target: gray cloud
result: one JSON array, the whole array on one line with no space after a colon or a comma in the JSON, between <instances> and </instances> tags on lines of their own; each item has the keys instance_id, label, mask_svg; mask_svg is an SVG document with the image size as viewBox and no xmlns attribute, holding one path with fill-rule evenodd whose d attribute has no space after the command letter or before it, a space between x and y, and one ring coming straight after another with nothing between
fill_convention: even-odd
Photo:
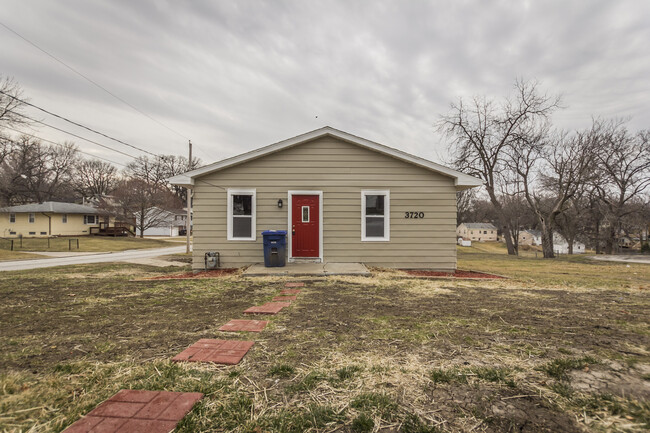
<instances>
[{"instance_id":1,"label":"gray cloud","mask_svg":"<svg viewBox=\"0 0 650 433\"><path fill-rule=\"evenodd\" d=\"M446 144L432 126L453 100L478 94L499 97L509 92L516 77L537 78L549 92L564 94L565 109L555 115L555 123L564 128L584 128L593 116L632 116L632 128L647 128L650 123L650 27L646 19L650 6L638 1L456 2L349 1L329 2L296 1L170 2L91 2L78 0L61 2L31 1L5 1L0 16L1 21L150 115L192 139L206 163L327 125L432 159L444 156ZM185 140L100 91L1 27L3 46L0 73L16 77L32 102L145 148L164 153L184 153ZM65 136L42 128L38 133L43 137L62 141ZM91 150L102 156L124 159L101 150Z\"/></svg>"}]
</instances>

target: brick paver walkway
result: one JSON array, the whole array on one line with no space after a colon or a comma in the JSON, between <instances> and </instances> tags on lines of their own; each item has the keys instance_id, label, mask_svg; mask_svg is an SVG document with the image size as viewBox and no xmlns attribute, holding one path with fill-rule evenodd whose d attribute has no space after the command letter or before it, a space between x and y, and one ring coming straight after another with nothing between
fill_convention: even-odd
<instances>
[{"instance_id":1,"label":"brick paver walkway","mask_svg":"<svg viewBox=\"0 0 650 433\"><path fill-rule=\"evenodd\" d=\"M257 332L261 332L267 325L269 321L253 320L244 320L234 319L219 328L219 331L240 331Z\"/></svg>"},{"instance_id":2,"label":"brick paver walkway","mask_svg":"<svg viewBox=\"0 0 650 433\"><path fill-rule=\"evenodd\" d=\"M271 302L265 304L261 306L257 306L251 307L244 311L245 314L266 314L275 315L284 308L289 306L292 304L289 302Z\"/></svg>"},{"instance_id":3,"label":"brick paver walkway","mask_svg":"<svg viewBox=\"0 0 650 433\"><path fill-rule=\"evenodd\" d=\"M168 433L175 428L178 423L192 408L195 403L203 397L203 393L191 393L160 391L130 390L121 390L111 398L102 403L85 416L66 429L64 433L87 433L91 432L104 433Z\"/></svg>"},{"instance_id":4,"label":"brick paver walkway","mask_svg":"<svg viewBox=\"0 0 650 433\"><path fill-rule=\"evenodd\" d=\"M273 301L284 301L286 302L298 300L296 295L291 296L287 295L288 296L275 296L273 299Z\"/></svg>"},{"instance_id":5,"label":"brick paver walkway","mask_svg":"<svg viewBox=\"0 0 650 433\"><path fill-rule=\"evenodd\" d=\"M296 295L302 292L298 289L284 289L280 291L281 296L282 295Z\"/></svg>"},{"instance_id":6,"label":"brick paver walkway","mask_svg":"<svg viewBox=\"0 0 650 433\"><path fill-rule=\"evenodd\" d=\"M211 339L201 339L173 358L172 361L179 362L185 361L192 362L210 362L219 364L234 365L238 364L248 351L253 345L254 341L223 340Z\"/></svg>"}]
</instances>

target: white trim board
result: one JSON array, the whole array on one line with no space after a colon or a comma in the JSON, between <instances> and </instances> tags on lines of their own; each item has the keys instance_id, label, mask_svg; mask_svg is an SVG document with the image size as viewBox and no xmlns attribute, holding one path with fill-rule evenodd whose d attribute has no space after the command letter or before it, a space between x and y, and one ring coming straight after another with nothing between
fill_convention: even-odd
<instances>
[{"instance_id":1,"label":"white trim board","mask_svg":"<svg viewBox=\"0 0 650 433\"><path fill-rule=\"evenodd\" d=\"M324 263L323 244L323 228L324 224L323 219L323 191L319 190L289 190L287 199L288 203L287 215L288 217L287 238L287 246L288 250L287 255L289 263L295 260L292 255L292 195L319 195L319 258L321 263Z\"/></svg>"},{"instance_id":2,"label":"white trim board","mask_svg":"<svg viewBox=\"0 0 650 433\"><path fill-rule=\"evenodd\" d=\"M345 141L395 158L430 170L443 175L453 178L457 189L461 190L482 185L483 181L479 179L444 166L440 164L415 156L394 148L387 146L327 126L322 128L248 152L222 160L168 179L170 183L191 188L195 182L195 178L236 165L322 137L327 136L338 138Z\"/></svg>"}]
</instances>

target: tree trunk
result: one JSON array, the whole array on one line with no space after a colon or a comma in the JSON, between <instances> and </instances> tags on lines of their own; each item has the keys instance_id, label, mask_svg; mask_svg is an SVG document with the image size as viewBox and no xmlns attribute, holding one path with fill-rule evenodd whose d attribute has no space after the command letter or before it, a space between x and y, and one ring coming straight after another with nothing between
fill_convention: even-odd
<instances>
[{"instance_id":1,"label":"tree trunk","mask_svg":"<svg viewBox=\"0 0 650 433\"><path fill-rule=\"evenodd\" d=\"M506 242L507 250L509 255L516 255L517 251L515 250L514 243L512 237L512 226L509 219L505 215L501 204L498 200L494 191L492 188L486 188L491 201L496 211L502 230Z\"/></svg>"},{"instance_id":2,"label":"tree trunk","mask_svg":"<svg viewBox=\"0 0 650 433\"><path fill-rule=\"evenodd\" d=\"M601 253L600 234L600 221L598 218L595 223L595 246L596 254L600 254Z\"/></svg>"},{"instance_id":3,"label":"tree trunk","mask_svg":"<svg viewBox=\"0 0 650 433\"><path fill-rule=\"evenodd\" d=\"M541 233L543 254L544 258L555 258L553 247L553 240L552 231L551 227L544 222L541 226Z\"/></svg>"},{"instance_id":4,"label":"tree trunk","mask_svg":"<svg viewBox=\"0 0 650 433\"><path fill-rule=\"evenodd\" d=\"M144 234L144 223L145 225L144 219L145 219L144 215L144 211L143 210L140 214L140 238L143 238Z\"/></svg>"},{"instance_id":5,"label":"tree trunk","mask_svg":"<svg viewBox=\"0 0 650 433\"><path fill-rule=\"evenodd\" d=\"M573 250L574 238L572 235L571 237L567 237L566 239L568 243L568 253L569 255L573 255L574 254Z\"/></svg>"},{"instance_id":6,"label":"tree trunk","mask_svg":"<svg viewBox=\"0 0 650 433\"><path fill-rule=\"evenodd\" d=\"M610 224L610 225L607 232L607 236L605 244L605 253L608 254L613 254L614 252L614 247L616 236L616 231L615 226L614 224Z\"/></svg>"}]
</instances>

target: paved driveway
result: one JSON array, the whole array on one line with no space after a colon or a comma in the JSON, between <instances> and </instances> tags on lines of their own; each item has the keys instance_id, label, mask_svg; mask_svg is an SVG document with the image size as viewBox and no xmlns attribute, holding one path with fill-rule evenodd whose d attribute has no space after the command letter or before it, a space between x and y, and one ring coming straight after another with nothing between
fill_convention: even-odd
<instances>
[{"instance_id":1,"label":"paved driveway","mask_svg":"<svg viewBox=\"0 0 650 433\"><path fill-rule=\"evenodd\" d=\"M184 253L186 249L185 245L180 246L150 249L129 250L120 252L96 253L76 254L71 256L42 259L0 262L0 271L7 271L24 270L41 268L80 264L133 261L140 259L162 256L163 255Z\"/></svg>"}]
</instances>

